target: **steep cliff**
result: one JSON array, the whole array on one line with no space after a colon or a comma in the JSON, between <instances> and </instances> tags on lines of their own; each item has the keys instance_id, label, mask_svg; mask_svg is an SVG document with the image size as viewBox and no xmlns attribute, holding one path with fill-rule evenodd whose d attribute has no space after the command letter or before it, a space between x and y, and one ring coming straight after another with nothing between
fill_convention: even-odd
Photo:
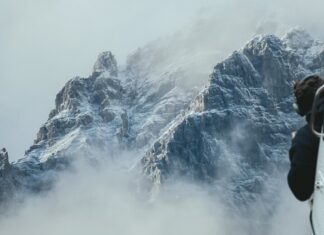
<instances>
[{"instance_id":1,"label":"steep cliff","mask_svg":"<svg viewBox=\"0 0 324 235\"><path fill-rule=\"evenodd\" d=\"M320 63L324 48L322 43L315 41L304 31L297 29L288 33L281 39L272 35L258 36L253 39L241 50L236 51L225 60L215 66L209 83L203 90L191 103L185 113L177 117L171 126L153 145L142 160L142 165L146 174L154 181L156 186L178 178L183 178L197 181L201 183L208 183L210 189L220 196L229 205L241 208L253 208L252 203L263 203L266 214L272 209L281 190L278 186L284 181L288 165L288 151L290 144L290 132L298 127L302 121L294 111L292 107L293 100L291 88L294 81L300 79L309 74L323 74L324 62Z\"/></svg>"}]
</instances>

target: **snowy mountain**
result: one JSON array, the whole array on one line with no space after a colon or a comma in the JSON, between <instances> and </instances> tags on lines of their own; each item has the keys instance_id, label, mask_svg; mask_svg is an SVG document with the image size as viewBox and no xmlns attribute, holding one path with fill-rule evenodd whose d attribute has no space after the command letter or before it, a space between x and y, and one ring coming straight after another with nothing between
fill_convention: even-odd
<instances>
[{"instance_id":1,"label":"snowy mountain","mask_svg":"<svg viewBox=\"0 0 324 235\"><path fill-rule=\"evenodd\" d=\"M121 150L126 151L138 151L138 160L140 159L144 150L148 148L173 119L189 104L193 97L197 95L203 83L200 79L192 80L191 85L183 86L183 82L188 78L187 72L192 66L194 61L184 59L168 62L162 59L157 67L156 62L158 54L149 46L139 49L128 58L127 66L119 72L117 62L111 52L104 52L100 54L94 65L92 74L86 78L75 77L66 83L55 99L55 107L50 113L47 122L41 127L33 144L26 152L24 157L11 165L10 171L3 173L0 179L0 187L4 186L6 189L0 191L9 193L16 190L16 188L34 192L49 188L57 176L57 172L68 167L73 160L83 157L91 161L96 161L100 158L114 158L119 156ZM206 81L208 76L200 76Z\"/></svg>"},{"instance_id":2,"label":"snowy mountain","mask_svg":"<svg viewBox=\"0 0 324 235\"><path fill-rule=\"evenodd\" d=\"M19 190L37 192L51 188L60 171L65 170L81 157L93 161L98 161L98 155L102 158L118 158L120 151L129 151L136 152L134 160L145 176L150 178L155 189L166 182L185 178L209 185L212 191L222 196L229 205L244 205L248 208L257 201L275 201L278 190L277 184L287 169L287 150L290 144L290 132L300 126L300 120L292 108L291 86L293 81L313 73L324 75L324 44L313 39L304 30L296 29L288 33L281 39L273 35L256 36L240 50L235 52L222 62L215 66L208 83L207 71L193 71L195 60L204 59L200 56L187 58L181 56L174 60L170 60L152 45L139 49L129 57L126 68L119 68L115 59L111 52L104 52L99 55L91 75L86 78L77 77L70 80L56 96L55 107L51 112L47 121L40 129L34 144L27 151L23 158L10 164L8 160L8 154L4 149L0 154L0 199L3 200ZM264 210L266 214L271 208L273 203L269 203Z\"/></svg>"},{"instance_id":3,"label":"snowy mountain","mask_svg":"<svg viewBox=\"0 0 324 235\"><path fill-rule=\"evenodd\" d=\"M184 114L177 117L173 122L171 126L154 144L142 160L144 171L151 179L159 184L175 178L184 177L204 183L208 182L218 195L222 196L226 204L245 205L250 209L252 203L264 203L264 213L268 214L277 198L281 189L277 187L284 178L287 171L288 150L290 143L290 132L296 129L300 123L300 118L294 112L292 107L293 99L291 90L293 81L300 79L307 75L315 73L323 75L323 44L314 40L304 31L296 29L288 33L281 39L272 35L258 36L253 39L241 50L235 52L225 60L215 66L209 83L192 102Z\"/></svg>"}]
</instances>

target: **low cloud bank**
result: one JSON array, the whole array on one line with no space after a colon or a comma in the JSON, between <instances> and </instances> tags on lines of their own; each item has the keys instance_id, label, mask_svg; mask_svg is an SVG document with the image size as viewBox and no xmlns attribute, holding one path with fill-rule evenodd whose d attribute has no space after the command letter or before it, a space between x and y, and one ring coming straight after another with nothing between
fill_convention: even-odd
<instances>
[{"instance_id":1,"label":"low cloud bank","mask_svg":"<svg viewBox=\"0 0 324 235\"><path fill-rule=\"evenodd\" d=\"M281 205L277 205L274 215L269 215L269 220L264 222L264 226L258 221L253 221L248 214L242 217L231 214L224 202L220 201L216 194L211 194L209 188L193 183L175 181L162 187L158 195L152 195L149 190L145 190L146 185L141 182L137 171L130 169L132 161L116 161L102 163L98 166L90 166L86 163L78 163L71 172L62 174L54 189L45 194L29 197L22 203L11 208L10 212L0 218L0 234L13 235L22 234L27 235L38 234L55 235L59 234L66 235L110 234L173 235L185 234L189 235L242 234L268 234L272 235L283 234L305 235L308 228L307 209L290 196L287 190L283 192ZM268 231L258 231L264 228Z\"/></svg>"}]
</instances>

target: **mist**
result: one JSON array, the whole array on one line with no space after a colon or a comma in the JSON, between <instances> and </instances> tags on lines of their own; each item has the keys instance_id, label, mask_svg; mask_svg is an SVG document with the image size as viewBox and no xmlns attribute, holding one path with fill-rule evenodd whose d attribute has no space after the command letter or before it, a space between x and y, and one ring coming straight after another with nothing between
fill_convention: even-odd
<instances>
[{"instance_id":1,"label":"mist","mask_svg":"<svg viewBox=\"0 0 324 235\"><path fill-rule=\"evenodd\" d=\"M248 0L243 2L236 0L226 1L222 0L186 1L182 0L154 1L144 0L134 1L74 0L62 1L0 0L0 24L1 28L0 47L0 69L1 73L0 86L1 90L0 95L0 144L8 149L12 160L23 157L24 151L31 145L39 127L46 121L49 111L53 108L55 96L67 81L76 75L85 76L89 75L97 56L101 51L110 50L116 55L120 67L124 66L128 55L138 48L162 38L171 60L178 49L187 55L192 53L211 54L209 59L198 61L195 70L200 70L206 75L211 73L213 66L234 51L239 49L257 33L274 33L280 36L290 28L298 26L304 28L316 38L323 40L324 36L321 26L324 22L323 12L324 4L321 0L302 1L282 0L266 1Z\"/></svg>"},{"instance_id":2,"label":"mist","mask_svg":"<svg viewBox=\"0 0 324 235\"><path fill-rule=\"evenodd\" d=\"M49 235L66 234L72 235L77 234L138 234L147 235L151 234L162 235L166 234L175 235L181 234L192 235L200 234L205 235L225 234L229 235L267 234L271 235L284 234L304 235L308 230L307 208L304 204L298 203L290 197L287 190L282 191L281 204L276 206L277 210L265 220L261 218L255 218L250 215L243 216L233 213L219 197L208 188L196 182L179 181L172 181L160 188L158 194L153 194L144 181L140 180L139 173L133 166L133 153L123 153L118 161L102 160L95 166L91 166L88 161L78 158L71 171L61 174L55 187L51 191L33 196L29 195L23 201L12 205L10 210L0 216L0 233L8 235L25 234L41 234L45 232ZM254 212L262 211L262 205L256 206Z\"/></svg>"},{"instance_id":3,"label":"mist","mask_svg":"<svg viewBox=\"0 0 324 235\"><path fill-rule=\"evenodd\" d=\"M303 27L315 38L324 41L324 33L321 26L324 22L324 2L320 0L303 1L299 0L280 0L269 1L247 0L216 1L212 0L198 1L171 0L165 1L107 1L99 0L39 1L0 0L0 69L1 73L0 84L0 143L9 150L11 161L22 157L26 149L31 145L39 127L46 121L48 113L54 105L55 96L67 80L77 75L86 76L90 74L94 62L99 52L109 50L115 54L121 69L126 65L127 57L139 47L151 46L165 52L165 56L159 63L163 63L168 60L177 61L184 56L198 54L208 55L205 60L196 61L192 69L198 71L207 77L196 77L191 79L202 79L205 83L215 64L225 58L235 50L239 50L249 39L258 34L272 33L282 36L288 30L294 27ZM102 162L100 167L93 168L85 162L78 163L72 172L63 173L52 191L37 196L19 195L24 198L22 203L11 205L10 210L0 218L0 234L46 234L169 234L249 234L250 230L248 218L237 218L228 213L226 205L218 195L211 194L209 189L192 182L176 182L163 186L158 196L153 195L134 179L139 173L131 169L134 155L130 154L121 162ZM284 177L282 176L280 202L268 222L270 235L285 234L304 235L309 231L308 217L309 209L307 204L298 202L289 191Z\"/></svg>"}]
</instances>

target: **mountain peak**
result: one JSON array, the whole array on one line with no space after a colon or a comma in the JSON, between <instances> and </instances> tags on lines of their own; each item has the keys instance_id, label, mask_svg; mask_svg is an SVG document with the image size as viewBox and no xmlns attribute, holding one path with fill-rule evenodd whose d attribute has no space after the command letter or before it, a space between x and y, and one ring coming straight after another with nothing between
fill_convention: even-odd
<instances>
[{"instance_id":1,"label":"mountain peak","mask_svg":"<svg viewBox=\"0 0 324 235\"><path fill-rule=\"evenodd\" d=\"M267 34L263 35L259 35L255 37L250 41L247 43L243 49L243 51L248 51L246 50L253 51L253 54L257 54L262 55L266 54L271 51L274 52L282 49L282 42L277 36L270 34Z\"/></svg>"},{"instance_id":2,"label":"mountain peak","mask_svg":"<svg viewBox=\"0 0 324 235\"><path fill-rule=\"evenodd\" d=\"M297 27L299 28L294 28L289 31L284 37L283 39L290 48L295 49L307 49L313 45L315 41L308 32L307 33L304 29Z\"/></svg>"},{"instance_id":3,"label":"mountain peak","mask_svg":"<svg viewBox=\"0 0 324 235\"><path fill-rule=\"evenodd\" d=\"M4 148L3 147L0 151L0 171L5 171L10 168L9 158L8 157L8 153L6 149Z\"/></svg>"},{"instance_id":4,"label":"mountain peak","mask_svg":"<svg viewBox=\"0 0 324 235\"><path fill-rule=\"evenodd\" d=\"M114 55L109 51L106 51L99 54L97 60L94 65L93 69L93 73L99 73L108 72L110 76L112 76L116 77L118 74L117 62Z\"/></svg>"},{"instance_id":5,"label":"mountain peak","mask_svg":"<svg viewBox=\"0 0 324 235\"><path fill-rule=\"evenodd\" d=\"M183 60L174 58L166 63L160 63L161 53L165 51L148 48L135 54L128 62L128 67L121 72L123 80L117 79L118 70L115 58L111 52L104 52L100 54L94 66L92 75L86 78L76 77L67 82L56 97L55 106L48 120L40 129L35 142L26 153L25 158L9 164L7 150L0 150L0 207L2 200L9 198L15 191L21 189L33 192L50 189L58 177L59 172L71 166L76 159L84 157L92 161L103 156L117 161L120 153L129 153L136 158L130 160L134 170L143 173L146 187L146 177L152 181L152 192L165 182L183 179L205 183L230 206L242 208L242 214L247 214L247 209L260 215L255 209L255 202L267 202L266 217L257 219L268 221L278 198L282 177L287 165L286 155L289 143L289 133L299 125L300 120L292 108L291 83L309 74L322 72L324 65L324 56L322 44L312 39L302 30L294 29L283 40L273 35L262 35L256 37L240 50L235 52L226 59L215 66L209 82L196 98L196 90L184 88L192 63L183 65ZM309 47L295 49L292 45L308 42L312 42ZM166 61L170 58L169 54L162 54ZM193 67L202 70L198 65Z\"/></svg>"}]
</instances>

